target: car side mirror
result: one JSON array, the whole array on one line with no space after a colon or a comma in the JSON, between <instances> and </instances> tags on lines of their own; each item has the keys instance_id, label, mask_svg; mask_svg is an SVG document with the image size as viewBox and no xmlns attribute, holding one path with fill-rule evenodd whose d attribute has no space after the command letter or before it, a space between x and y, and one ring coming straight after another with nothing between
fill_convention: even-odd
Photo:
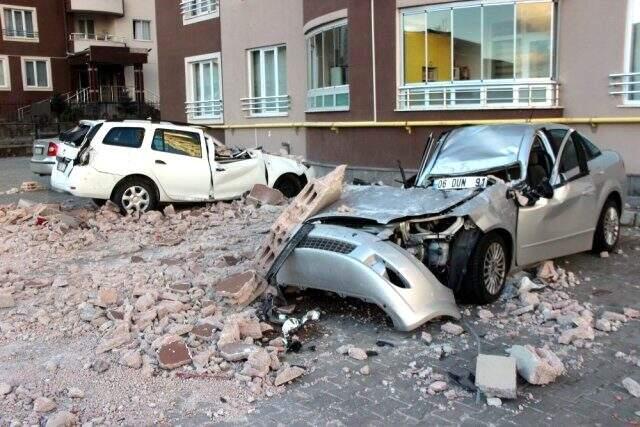
<instances>
[{"instance_id":1,"label":"car side mirror","mask_svg":"<svg viewBox=\"0 0 640 427\"><path fill-rule=\"evenodd\" d=\"M553 198L554 194L554 189L552 185L550 183L548 179L544 179L538 186L536 190L540 196L544 198L549 199Z\"/></svg>"}]
</instances>

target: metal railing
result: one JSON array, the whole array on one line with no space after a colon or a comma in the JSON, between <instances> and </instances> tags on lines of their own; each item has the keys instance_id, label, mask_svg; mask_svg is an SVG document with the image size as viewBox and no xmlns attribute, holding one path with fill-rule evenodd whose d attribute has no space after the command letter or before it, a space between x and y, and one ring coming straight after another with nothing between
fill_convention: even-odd
<instances>
[{"instance_id":1,"label":"metal railing","mask_svg":"<svg viewBox=\"0 0 640 427\"><path fill-rule=\"evenodd\" d=\"M627 73L609 74L609 95L622 96L625 103L636 103L640 104L640 72L631 72Z\"/></svg>"},{"instance_id":2,"label":"metal railing","mask_svg":"<svg viewBox=\"0 0 640 427\"><path fill-rule=\"evenodd\" d=\"M559 106L559 85L555 82L495 82L473 83L460 82L456 83L445 82L447 83L430 83L426 85L401 86L398 90L397 109L401 111L426 110L484 109L489 108L536 108L555 107Z\"/></svg>"},{"instance_id":3,"label":"metal railing","mask_svg":"<svg viewBox=\"0 0 640 427\"><path fill-rule=\"evenodd\" d=\"M348 84L347 85L335 86L313 89L309 89L307 93L307 111L314 111L318 112L323 111L346 111L349 109L350 101L350 88Z\"/></svg>"},{"instance_id":4,"label":"metal railing","mask_svg":"<svg viewBox=\"0 0 640 427\"><path fill-rule=\"evenodd\" d=\"M76 91L65 94L65 99L67 104L81 104L89 102L89 88L83 88Z\"/></svg>"},{"instance_id":5,"label":"metal railing","mask_svg":"<svg viewBox=\"0 0 640 427\"><path fill-rule=\"evenodd\" d=\"M197 101L191 101L185 102L185 111L189 119L218 119L222 118L223 108L223 101L220 99L217 100Z\"/></svg>"},{"instance_id":6,"label":"metal railing","mask_svg":"<svg viewBox=\"0 0 640 427\"><path fill-rule=\"evenodd\" d=\"M290 108L290 95L280 95L278 96L252 97L241 99L242 106L242 110L247 116L252 117L275 116L286 116Z\"/></svg>"},{"instance_id":7,"label":"metal railing","mask_svg":"<svg viewBox=\"0 0 640 427\"><path fill-rule=\"evenodd\" d=\"M39 39L39 34L38 32L22 30L9 29L3 28L2 31L3 36L8 37L14 38L35 39Z\"/></svg>"},{"instance_id":8,"label":"metal railing","mask_svg":"<svg viewBox=\"0 0 640 427\"><path fill-rule=\"evenodd\" d=\"M127 41L127 39L123 37L105 33L103 34L74 33L69 34L69 41L100 41L118 43L125 44Z\"/></svg>"},{"instance_id":9,"label":"metal railing","mask_svg":"<svg viewBox=\"0 0 640 427\"><path fill-rule=\"evenodd\" d=\"M183 16L187 19L205 15L219 13L219 0L183 0L180 4L180 9Z\"/></svg>"}]
</instances>

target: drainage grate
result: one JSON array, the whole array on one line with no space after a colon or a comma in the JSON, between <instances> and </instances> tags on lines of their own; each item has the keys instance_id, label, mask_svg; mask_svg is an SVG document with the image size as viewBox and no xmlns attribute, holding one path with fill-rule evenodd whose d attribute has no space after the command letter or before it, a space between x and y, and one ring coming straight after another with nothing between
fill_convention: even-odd
<instances>
[{"instance_id":1,"label":"drainage grate","mask_svg":"<svg viewBox=\"0 0 640 427\"><path fill-rule=\"evenodd\" d=\"M356 246L352 244L333 239L312 237L306 237L298 246L298 248L304 248L315 249L339 253L344 254L348 254L355 250Z\"/></svg>"}]
</instances>

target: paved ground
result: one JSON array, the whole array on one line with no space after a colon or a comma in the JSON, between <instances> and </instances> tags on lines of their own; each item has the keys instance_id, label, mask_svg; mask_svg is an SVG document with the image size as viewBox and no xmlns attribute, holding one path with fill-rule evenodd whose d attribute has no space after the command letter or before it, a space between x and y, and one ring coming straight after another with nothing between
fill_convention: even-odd
<instances>
[{"instance_id":1,"label":"paved ground","mask_svg":"<svg viewBox=\"0 0 640 427\"><path fill-rule=\"evenodd\" d=\"M304 345L300 353L288 355L288 362L308 367L308 374L289 387L286 394L257 402L254 412L236 422L248 425L290 424L295 425L388 425L393 424L454 425L640 425L640 398L633 398L621 387L621 380L628 375L640 381L640 367L614 355L618 352L638 356L640 349L640 330L638 321L629 323L617 332L597 337L592 349L581 349L553 344L560 357L579 361L568 367L568 374L552 385L540 387L519 383L519 399L505 402L501 408L487 407L483 401L477 404L473 394L450 402L443 396L425 396L421 394L414 378L407 374L411 363L418 367L432 366L435 372L466 375L474 370L476 351L471 337L454 342L455 353L438 361L425 353L426 346L417 338L423 330L430 332L438 343L451 342L440 334L440 323L432 323L414 333L398 333L389 326L381 312L374 307L350 300L343 300L320 294L306 294L299 304L307 308L319 307L323 312L322 318L303 338ZM581 254L557 261L560 265L588 280L568 293L582 302L591 302L599 307L619 311L624 307L640 308L640 239L639 229L626 229L621 246L624 252L603 260L588 254ZM27 158L0 159L0 192L19 186L23 181L36 180L45 184L48 180L31 174ZM513 344L544 344L540 336L522 331L492 341L482 340L483 353L504 354L504 349ZM378 351L378 355L370 358L371 375L365 377L356 372L364 364L345 357L336 356L335 349L345 342ZM27 194L29 199L47 202L85 203L68 196L46 191ZM210 418L183 418L183 425L197 425L211 422ZM26 195L0 195L0 203L11 203ZM393 343L394 347L378 347L375 342L381 339ZM481 324L474 324L481 336L487 332ZM180 413L170 414L172 419L180 419Z\"/></svg>"}]
</instances>

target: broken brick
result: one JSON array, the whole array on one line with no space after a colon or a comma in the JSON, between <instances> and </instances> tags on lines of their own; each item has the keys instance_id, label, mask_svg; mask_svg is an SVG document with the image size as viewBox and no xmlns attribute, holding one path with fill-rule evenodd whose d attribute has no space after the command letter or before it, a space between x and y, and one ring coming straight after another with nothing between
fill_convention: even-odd
<instances>
[{"instance_id":1,"label":"broken brick","mask_svg":"<svg viewBox=\"0 0 640 427\"><path fill-rule=\"evenodd\" d=\"M285 384L294 380L304 374L305 370L303 368L295 366L290 366L278 373L275 380L274 385L279 386Z\"/></svg>"},{"instance_id":2,"label":"broken brick","mask_svg":"<svg viewBox=\"0 0 640 427\"><path fill-rule=\"evenodd\" d=\"M158 354L158 363L161 368L169 370L191 363L192 359L189 349L183 341L175 341L160 347Z\"/></svg>"},{"instance_id":3,"label":"broken brick","mask_svg":"<svg viewBox=\"0 0 640 427\"><path fill-rule=\"evenodd\" d=\"M200 339L208 341L212 339L213 333L216 329L214 325L207 323L203 323L198 325L197 325L191 330L191 334Z\"/></svg>"},{"instance_id":4,"label":"broken brick","mask_svg":"<svg viewBox=\"0 0 640 427\"><path fill-rule=\"evenodd\" d=\"M283 204L286 200L283 194L279 190L271 188L265 185L261 184L255 184L247 197L248 202L257 206L262 205L278 205Z\"/></svg>"},{"instance_id":5,"label":"broken brick","mask_svg":"<svg viewBox=\"0 0 640 427\"><path fill-rule=\"evenodd\" d=\"M542 385L554 382L556 378L565 372L565 368L561 360L551 350L544 348L535 348L529 345L524 346L516 345L506 350L516 361L517 372L529 383L536 385Z\"/></svg>"},{"instance_id":6,"label":"broken brick","mask_svg":"<svg viewBox=\"0 0 640 427\"><path fill-rule=\"evenodd\" d=\"M219 347L220 356L224 358L227 362L234 362L247 359L251 353L255 351L258 347L252 344L248 344L239 342L227 344Z\"/></svg>"}]
</instances>

